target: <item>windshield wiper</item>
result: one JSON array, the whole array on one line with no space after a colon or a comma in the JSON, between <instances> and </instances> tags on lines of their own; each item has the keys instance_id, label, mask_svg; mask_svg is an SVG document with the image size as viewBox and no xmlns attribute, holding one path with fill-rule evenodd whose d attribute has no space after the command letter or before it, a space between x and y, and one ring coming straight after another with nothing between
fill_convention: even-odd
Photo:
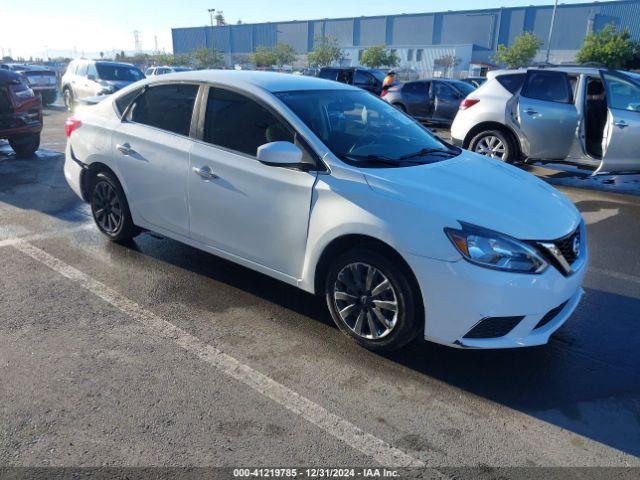
<instances>
[{"instance_id":1,"label":"windshield wiper","mask_svg":"<svg viewBox=\"0 0 640 480\"><path fill-rule=\"evenodd\" d=\"M423 156L438 154L449 156L454 156L458 154L449 150L438 149L436 148L423 148L421 150L398 158L398 161L401 161Z\"/></svg>"},{"instance_id":2,"label":"windshield wiper","mask_svg":"<svg viewBox=\"0 0 640 480\"><path fill-rule=\"evenodd\" d=\"M401 162L384 156L369 154L371 155L360 155L347 153L339 156L341 157L358 161L370 162L392 166L398 166Z\"/></svg>"}]
</instances>

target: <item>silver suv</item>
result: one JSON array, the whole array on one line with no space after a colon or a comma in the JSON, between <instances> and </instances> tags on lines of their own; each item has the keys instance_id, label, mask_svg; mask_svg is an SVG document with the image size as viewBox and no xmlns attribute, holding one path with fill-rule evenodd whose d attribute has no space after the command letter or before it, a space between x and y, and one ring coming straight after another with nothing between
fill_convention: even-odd
<instances>
[{"instance_id":1,"label":"silver suv","mask_svg":"<svg viewBox=\"0 0 640 480\"><path fill-rule=\"evenodd\" d=\"M134 82L146 78L141 70L131 64L107 61L79 60L74 60L69 65L61 80L61 86L64 102L68 110L72 111L75 105L79 100L113 93Z\"/></svg>"},{"instance_id":2,"label":"silver suv","mask_svg":"<svg viewBox=\"0 0 640 480\"><path fill-rule=\"evenodd\" d=\"M471 94L462 102L451 128L453 142L478 153L508 162L523 158L544 161L562 161L593 169L596 173L640 172L640 151L637 147L640 137L640 76L629 72L583 67L554 67L491 72L487 82Z\"/></svg>"}]
</instances>

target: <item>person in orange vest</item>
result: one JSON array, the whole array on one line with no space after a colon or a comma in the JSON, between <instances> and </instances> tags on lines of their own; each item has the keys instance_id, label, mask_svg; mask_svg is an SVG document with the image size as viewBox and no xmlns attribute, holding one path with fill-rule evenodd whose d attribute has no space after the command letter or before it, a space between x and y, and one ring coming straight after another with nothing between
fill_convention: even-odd
<instances>
[{"instance_id":1,"label":"person in orange vest","mask_svg":"<svg viewBox=\"0 0 640 480\"><path fill-rule=\"evenodd\" d=\"M396 83L395 71L391 70L393 71L388 72L387 76L385 77L383 81L382 88L381 97L383 97L388 93L388 89Z\"/></svg>"}]
</instances>

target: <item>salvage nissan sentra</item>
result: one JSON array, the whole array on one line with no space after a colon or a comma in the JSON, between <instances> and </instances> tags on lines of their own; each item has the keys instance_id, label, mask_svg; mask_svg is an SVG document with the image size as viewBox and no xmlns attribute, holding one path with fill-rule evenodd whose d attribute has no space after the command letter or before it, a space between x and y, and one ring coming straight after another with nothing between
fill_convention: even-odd
<instances>
[{"instance_id":1,"label":"salvage nissan sentra","mask_svg":"<svg viewBox=\"0 0 640 480\"><path fill-rule=\"evenodd\" d=\"M305 290L325 296L331 316L340 329L359 344L373 350L396 350L420 335L431 341L462 348L503 348L542 345L568 319L580 301L587 260L585 229L580 213L566 197L542 181L519 169L446 144L405 114L367 92L345 85L320 79L262 72L204 71L172 74L139 82L68 119L65 176L73 190L90 205L98 229L112 241L125 241L147 229L219 256Z\"/></svg>"}]
</instances>

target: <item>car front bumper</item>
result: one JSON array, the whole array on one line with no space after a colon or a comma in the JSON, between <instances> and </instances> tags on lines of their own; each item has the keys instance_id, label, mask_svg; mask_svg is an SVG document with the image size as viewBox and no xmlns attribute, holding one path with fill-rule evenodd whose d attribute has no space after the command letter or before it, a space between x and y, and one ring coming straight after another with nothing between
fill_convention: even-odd
<instances>
[{"instance_id":1,"label":"car front bumper","mask_svg":"<svg viewBox=\"0 0 640 480\"><path fill-rule=\"evenodd\" d=\"M409 255L409 260L419 283L424 303L425 319L424 339L457 348L497 349L534 346L546 344L551 336L573 313L584 293L582 286L588 263L588 254L585 248L578 269L570 276L564 276L555 267L550 266L541 274L534 275L513 273L487 269L462 260L450 262ZM481 323L489 326L505 320L512 321L514 325L506 334L477 336L471 333Z\"/></svg>"}]
</instances>

